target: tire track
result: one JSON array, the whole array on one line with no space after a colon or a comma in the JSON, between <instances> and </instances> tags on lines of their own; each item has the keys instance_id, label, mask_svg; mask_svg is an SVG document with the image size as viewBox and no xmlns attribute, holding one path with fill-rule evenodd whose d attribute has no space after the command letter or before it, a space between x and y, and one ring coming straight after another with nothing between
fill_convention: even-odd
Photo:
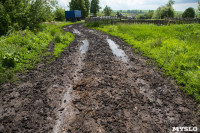
<instances>
[{"instance_id":1,"label":"tire track","mask_svg":"<svg viewBox=\"0 0 200 133\"><path fill-rule=\"evenodd\" d=\"M91 43L86 57L84 61L84 65L82 69L83 77L73 85L73 89L80 97L73 100L73 105L78 111L76 118L68 125L70 125L66 130L70 132L90 132L94 133L101 132L111 132L115 133L128 132L172 132L172 127L183 126L199 126L199 118L197 112L197 104L190 97L186 95L175 85L171 83L171 79L162 77L162 75L153 67L146 65L146 60L133 53L131 48L127 46L119 39L95 30L88 29L79 25L75 25L73 26L88 38Z\"/></svg>"}]
</instances>

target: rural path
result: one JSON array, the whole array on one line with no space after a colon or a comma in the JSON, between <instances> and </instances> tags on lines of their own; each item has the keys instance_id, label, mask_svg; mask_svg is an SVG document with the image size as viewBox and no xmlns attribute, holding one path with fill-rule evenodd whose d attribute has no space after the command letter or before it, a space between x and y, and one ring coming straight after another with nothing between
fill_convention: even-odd
<instances>
[{"instance_id":1,"label":"rural path","mask_svg":"<svg viewBox=\"0 0 200 133\"><path fill-rule=\"evenodd\" d=\"M125 132L130 133L167 133L172 132L172 127L198 127L200 130L200 117L198 114L198 105L191 97L186 95L175 85L174 81L169 78L165 77L152 65L147 65L148 59L144 58L133 52L133 49L117 37L113 37L104 33L84 27L80 24L76 24L63 27L64 31L75 33L76 35L75 39L65 51L61 55L61 56L47 66L41 62L35 69L30 71L26 75L22 74L18 76L22 79L16 84L5 84L1 86L0 95L0 132L18 132L23 133L32 132L45 133L49 132L58 133L84 133L88 132L95 133L121 133Z\"/></svg>"}]
</instances>

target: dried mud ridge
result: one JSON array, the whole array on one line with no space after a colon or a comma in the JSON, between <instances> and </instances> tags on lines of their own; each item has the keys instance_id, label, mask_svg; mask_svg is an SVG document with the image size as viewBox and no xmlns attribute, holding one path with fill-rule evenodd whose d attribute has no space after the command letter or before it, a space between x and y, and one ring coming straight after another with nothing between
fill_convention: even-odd
<instances>
[{"instance_id":1,"label":"dried mud ridge","mask_svg":"<svg viewBox=\"0 0 200 133\"><path fill-rule=\"evenodd\" d=\"M157 71L155 67L146 64L146 59L134 53L132 48L128 46L121 40L115 37L110 36L98 31L92 30L84 27L80 24L62 27L64 30L75 33L76 37L72 44L62 53L60 57L47 66L42 63L25 75L19 75L20 80L17 85L13 84L5 84L0 87L0 132L5 133L19 133L37 133L45 133L49 132L58 133L66 133L70 132L77 133L87 132L96 133L121 133L125 132L132 133L164 133L172 132L172 127L184 126L193 127L200 125L200 117L197 112L198 110L198 105L191 97L186 95L168 78L162 77L160 72Z\"/></svg>"}]
</instances>

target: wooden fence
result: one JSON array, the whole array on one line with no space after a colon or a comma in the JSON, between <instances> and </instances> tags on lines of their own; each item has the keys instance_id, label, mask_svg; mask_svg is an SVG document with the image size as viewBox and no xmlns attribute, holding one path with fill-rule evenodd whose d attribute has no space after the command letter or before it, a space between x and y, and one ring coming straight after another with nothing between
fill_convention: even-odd
<instances>
[{"instance_id":1,"label":"wooden fence","mask_svg":"<svg viewBox=\"0 0 200 133\"><path fill-rule=\"evenodd\" d=\"M85 19L85 23L92 22L101 22L105 24L109 24L124 23L135 24L133 23L140 24L152 24L161 25L176 24L186 24L199 23L200 25L200 18L192 19L174 19L158 20L147 20L143 19L139 20L133 19L126 20L120 19L116 17L94 17L92 18L87 18Z\"/></svg>"}]
</instances>

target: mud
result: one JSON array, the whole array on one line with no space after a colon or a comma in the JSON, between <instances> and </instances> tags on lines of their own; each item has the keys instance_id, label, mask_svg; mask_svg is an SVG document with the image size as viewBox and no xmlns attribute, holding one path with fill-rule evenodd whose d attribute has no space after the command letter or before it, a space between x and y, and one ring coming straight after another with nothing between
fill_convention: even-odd
<instances>
[{"instance_id":1,"label":"mud","mask_svg":"<svg viewBox=\"0 0 200 133\"><path fill-rule=\"evenodd\" d=\"M172 132L172 127L181 127L185 126L192 127L198 127L200 130L200 117L198 114L198 105L193 98L185 94L178 88L173 80L167 77L163 77L161 72L155 67L146 63L149 59L140 56L134 53L134 50L120 39L101 32L86 28L79 24L62 27L66 31L71 32L76 34L75 40L70 45L61 55L61 56L48 65L41 63L35 68L26 74L19 74L20 80L15 84L5 84L0 86L0 132L5 133L16 132L25 133L29 132L34 133L45 133L49 132L60 133L66 133L70 132L77 133L85 132L98 133L98 132L105 133L109 132L116 133L131 132L142 133L159 133ZM115 43L119 51L123 53L120 57L115 54L111 48L107 39L109 39ZM123 58L127 59L124 62Z\"/></svg>"}]
</instances>

